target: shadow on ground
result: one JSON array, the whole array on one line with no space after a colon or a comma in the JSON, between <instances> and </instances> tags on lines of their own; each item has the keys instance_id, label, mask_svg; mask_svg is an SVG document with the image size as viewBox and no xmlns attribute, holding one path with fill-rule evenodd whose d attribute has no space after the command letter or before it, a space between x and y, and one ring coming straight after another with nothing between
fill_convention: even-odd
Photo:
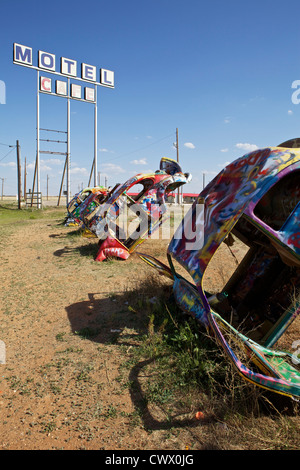
<instances>
[{"instance_id":1,"label":"shadow on ground","mask_svg":"<svg viewBox=\"0 0 300 470\"><path fill-rule=\"evenodd\" d=\"M145 300L146 295L150 297L154 294L150 288L146 293L144 284L140 287L131 292L122 292L115 290L111 292L92 293L88 294L88 300L69 305L66 310L73 334L78 334L91 341L104 344L115 344L126 349L141 344L143 336L149 332L149 318L144 310L130 307L137 305L139 298ZM164 404L152 404L148 402L145 384L145 377L149 377L147 370L150 365L160 358L157 356L145 359L137 359L133 361L128 376L129 389L132 402L138 415L142 418L144 427L149 431L183 429L193 435L194 441L198 440L199 428L208 433L204 447L199 440L199 449L217 450L219 445L209 438L214 427L218 427L219 422L222 418L221 413L219 417L212 413L207 413L205 419L200 422L196 420L188 405L176 407L170 411ZM274 394L264 394L267 400L263 400L264 405L260 408L260 413L269 415L278 413L279 408L286 416L293 412L293 407L289 400ZM161 299L161 293L156 289L156 296ZM160 288L166 290L166 285Z\"/></svg>"},{"instance_id":2,"label":"shadow on ground","mask_svg":"<svg viewBox=\"0 0 300 470\"><path fill-rule=\"evenodd\" d=\"M104 294L90 293L87 300L69 305L66 309L72 332L97 343L114 344L127 349L140 342L142 337L147 331L149 318L131 308L131 301L137 302L139 296L145 298L145 292L143 288L132 292L116 292ZM191 414L188 406L175 410L167 414L164 406L155 405L155 416L152 412L153 406L148 403L145 391L145 377L148 377L147 367L157 360L158 356L147 359L137 359L131 367L128 376L129 389L132 402L138 415L142 418L144 427L150 431L186 428L191 433L193 429L211 423L211 419L204 421L200 424ZM208 448L215 449L218 448L212 443Z\"/></svg>"},{"instance_id":3,"label":"shadow on ground","mask_svg":"<svg viewBox=\"0 0 300 470\"><path fill-rule=\"evenodd\" d=\"M53 254L58 257L63 257L71 255L74 255L87 256L95 258L98 252L99 248L98 249L98 244L87 244L85 245L78 246L74 247L66 246L65 247L55 251Z\"/></svg>"}]
</instances>

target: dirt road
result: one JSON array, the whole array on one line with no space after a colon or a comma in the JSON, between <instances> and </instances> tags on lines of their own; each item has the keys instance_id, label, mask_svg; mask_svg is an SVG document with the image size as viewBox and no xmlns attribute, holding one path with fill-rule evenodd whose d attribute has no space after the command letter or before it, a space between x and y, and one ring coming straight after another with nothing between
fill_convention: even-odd
<instances>
[{"instance_id":1,"label":"dirt road","mask_svg":"<svg viewBox=\"0 0 300 470\"><path fill-rule=\"evenodd\" d=\"M93 241L77 236L76 231L61 225L61 220L42 219L2 226L0 242L1 280L1 318L0 339L5 343L6 357L5 364L0 364L0 449L71 449L124 449L128 450L149 449L169 449L173 450L219 448L248 448L249 438L239 443L238 434L242 428L225 427L216 421L204 424L195 421L194 410L187 406L182 413L180 426L167 419L159 408L152 405L143 412L136 397L142 390L136 386L134 396L132 383L137 385L144 374L144 364L131 366L131 354L141 333L147 326L147 319L128 308L132 294L153 296L156 292L139 291L140 284L150 274L147 267L135 254L125 262L117 261L98 263L94 261L96 246ZM143 244L143 251L149 250L154 256L164 255L168 240ZM256 420L244 432L254 435L259 428ZM288 426L278 422L279 435L286 435ZM259 446L257 436L253 438L252 447ZM295 427L299 423L295 417ZM228 444L220 444L225 439Z\"/></svg>"}]
</instances>

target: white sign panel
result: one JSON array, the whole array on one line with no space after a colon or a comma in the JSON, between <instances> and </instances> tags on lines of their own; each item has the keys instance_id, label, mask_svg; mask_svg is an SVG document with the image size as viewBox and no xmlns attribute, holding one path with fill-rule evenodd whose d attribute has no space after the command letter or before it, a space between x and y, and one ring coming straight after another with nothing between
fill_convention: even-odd
<instances>
[{"instance_id":1,"label":"white sign panel","mask_svg":"<svg viewBox=\"0 0 300 470\"><path fill-rule=\"evenodd\" d=\"M38 64L39 68L45 69L51 71L55 71L55 55L53 54L47 53L42 51L38 51Z\"/></svg>"},{"instance_id":2,"label":"white sign panel","mask_svg":"<svg viewBox=\"0 0 300 470\"><path fill-rule=\"evenodd\" d=\"M109 70L103 69L101 69L100 72L100 83L104 85L114 87L114 72Z\"/></svg>"},{"instance_id":3,"label":"white sign panel","mask_svg":"<svg viewBox=\"0 0 300 470\"><path fill-rule=\"evenodd\" d=\"M72 84L71 85L71 96L72 98L76 98L81 99L81 87L80 85Z\"/></svg>"},{"instance_id":4,"label":"white sign panel","mask_svg":"<svg viewBox=\"0 0 300 470\"><path fill-rule=\"evenodd\" d=\"M95 66L87 65L89 64L82 63L82 72L81 77L86 80L95 81L96 81L96 77L97 71Z\"/></svg>"},{"instance_id":5,"label":"white sign panel","mask_svg":"<svg viewBox=\"0 0 300 470\"><path fill-rule=\"evenodd\" d=\"M15 43L14 44L14 61L24 65L32 65L32 48L22 45Z\"/></svg>"},{"instance_id":6,"label":"white sign panel","mask_svg":"<svg viewBox=\"0 0 300 470\"><path fill-rule=\"evenodd\" d=\"M85 100L94 102L95 100L95 90L93 88L85 87Z\"/></svg>"},{"instance_id":7,"label":"white sign panel","mask_svg":"<svg viewBox=\"0 0 300 470\"><path fill-rule=\"evenodd\" d=\"M52 79L51 79L47 77L40 77L40 89L41 91L51 93L52 85Z\"/></svg>"},{"instance_id":8,"label":"white sign panel","mask_svg":"<svg viewBox=\"0 0 300 470\"><path fill-rule=\"evenodd\" d=\"M67 75L74 77L77 77L77 61L61 57L61 73Z\"/></svg>"},{"instance_id":9,"label":"white sign panel","mask_svg":"<svg viewBox=\"0 0 300 470\"><path fill-rule=\"evenodd\" d=\"M67 82L58 80L56 80L56 94L64 96L67 96Z\"/></svg>"}]
</instances>

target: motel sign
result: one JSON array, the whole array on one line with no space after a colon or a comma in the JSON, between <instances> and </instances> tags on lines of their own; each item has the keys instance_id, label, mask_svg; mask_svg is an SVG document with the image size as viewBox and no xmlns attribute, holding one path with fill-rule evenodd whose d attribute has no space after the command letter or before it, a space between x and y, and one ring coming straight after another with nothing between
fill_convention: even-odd
<instances>
[{"instance_id":1,"label":"motel sign","mask_svg":"<svg viewBox=\"0 0 300 470\"><path fill-rule=\"evenodd\" d=\"M64 76L64 77L92 83L98 85L111 88L114 88L114 72L106 69L101 69L97 72L97 68L93 65L82 63L80 69L78 62L75 60L63 57L60 58L60 72L57 71L57 62L55 54L48 53L43 51L38 50L38 65L37 67L33 65L33 55L32 48L20 44L14 43L14 49L13 62L20 65ZM100 79L97 82L97 73Z\"/></svg>"},{"instance_id":2,"label":"motel sign","mask_svg":"<svg viewBox=\"0 0 300 470\"><path fill-rule=\"evenodd\" d=\"M60 61L54 54L39 50L37 58L37 65L33 65L33 52L32 48L18 43L14 43L13 48L13 63L19 65L36 70L37 72L37 142L36 165L35 173L37 181L37 192L40 193L39 160L40 153L55 153L40 150L40 111L39 94L42 93L63 98L67 98L67 132L67 146L65 167L67 170L67 204L70 200L70 100L76 100L94 104L94 158L93 162L94 180L95 187L97 184L97 86L109 88L114 88L114 72L103 68L99 69L96 66L85 63L80 64L75 60L64 57L60 57ZM57 80L44 75L45 73L57 76ZM32 192L34 192L35 178L34 180Z\"/></svg>"}]
</instances>

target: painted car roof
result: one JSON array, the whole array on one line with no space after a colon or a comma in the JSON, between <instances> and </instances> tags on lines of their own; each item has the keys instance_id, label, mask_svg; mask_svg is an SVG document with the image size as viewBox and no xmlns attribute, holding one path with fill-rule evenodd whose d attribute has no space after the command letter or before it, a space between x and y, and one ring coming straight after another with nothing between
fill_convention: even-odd
<instances>
[{"instance_id":1,"label":"painted car roof","mask_svg":"<svg viewBox=\"0 0 300 470\"><path fill-rule=\"evenodd\" d=\"M253 218L253 210L256 204L273 185L289 172L300 168L300 149L296 148L268 147L247 154L228 165L204 188L179 226L168 247L168 252L189 272L199 289L205 270L210 260L221 243L232 229L243 213ZM195 239L198 235L198 246L194 249L188 249L188 244L191 240L186 237L186 225L190 221ZM287 233L273 233L269 227L265 227L271 236L278 239L280 243L287 244ZM300 257L300 249L291 243L289 247ZM199 216L202 207L203 212L199 228ZM199 233L195 232L196 226ZM260 221L261 226L265 225Z\"/></svg>"}]
</instances>

